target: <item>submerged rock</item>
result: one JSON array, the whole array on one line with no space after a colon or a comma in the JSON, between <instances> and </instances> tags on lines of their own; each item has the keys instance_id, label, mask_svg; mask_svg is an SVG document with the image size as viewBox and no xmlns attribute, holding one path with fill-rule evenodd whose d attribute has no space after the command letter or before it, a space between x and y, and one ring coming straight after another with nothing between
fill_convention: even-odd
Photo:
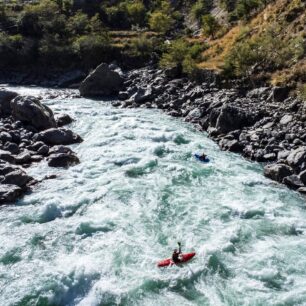
<instances>
[{"instance_id":1,"label":"submerged rock","mask_svg":"<svg viewBox=\"0 0 306 306\"><path fill-rule=\"evenodd\" d=\"M74 154L68 153L70 154L64 153L60 153L56 154L53 154L49 156L48 161L48 165L51 167L62 167L66 168L70 166L75 165L80 163L79 158Z\"/></svg>"}]
</instances>

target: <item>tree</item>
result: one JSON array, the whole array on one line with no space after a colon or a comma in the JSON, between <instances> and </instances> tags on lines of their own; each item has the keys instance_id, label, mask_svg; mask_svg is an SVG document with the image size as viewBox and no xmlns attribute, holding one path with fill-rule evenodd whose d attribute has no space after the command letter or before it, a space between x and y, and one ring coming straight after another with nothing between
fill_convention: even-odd
<instances>
[{"instance_id":1,"label":"tree","mask_svg":"<svg viewBox=\"0 0 306 306\"><path fill-rule=\"evenodd\" d=\"M145 21L146 14L145 7L141 1L135 1L137 2L128 3L126 7L127 11L131 24L138 25L144 25Z\"/></svg>"},{"instance_id":2,"label":"tree","mask_svg":"<svg viewBox=\"0 0 306 306\"><path fill-rule=\"evenodd\" d=\"M170 29L173 23L173 18L166 14L161 11L156 11L150 15L149 20L149 25L151 30L156 31L162 33L167 33Z\"/></svg>"},{"instance_id":3,"label":"tree","mask_svg":"<svg viewBox=\"0 0 306 306\"><path fill-rule=\"evenodd\" d=\"M215 37L216 32L220 29L220 26L218 22L215 17L210 14L209 14L202 16L202 27L204 34L210 36L214 39Z\"/></svg>"}]
</instances>

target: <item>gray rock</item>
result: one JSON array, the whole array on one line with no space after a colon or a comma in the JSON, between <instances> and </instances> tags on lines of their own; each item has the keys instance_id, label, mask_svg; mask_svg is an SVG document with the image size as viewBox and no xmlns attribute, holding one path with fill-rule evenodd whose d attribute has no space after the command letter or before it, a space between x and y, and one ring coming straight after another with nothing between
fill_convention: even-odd
<instances>
[{"instance_id":1,"label":"gray rock","mask_svg":"<svg viewBox=\"0 0 306 306\"><path fill-rule=\"evenodd\" d=\"M67 114L61 114L56 117L56 123L58 127L61 127L69 124L73 122L73 119Z\"/></svg>"},{"instance_id":2,"label":"gray rock","mask_svg":"<svg viewBox=\"0 0 306 306\"><path fill-rule=\"evenodd\" d=\"M36 151L41 147L44 145L45 145L45 143L41 141L38 141L28 147L30 150Z\"/></svg>"},{"instance_id":3,"label":"gray rock","mask_svg":"<svg viewBox=\"0 0 306 306\"><path fill-rule=\"evenodd\" d=\"M46 145L44 145L40 147L37 151L38 154L41 155L45 156L48 155L49 151L49 147Z\"/></svg>"},{"instance_id":4,"label":"gray rock","mask_svg":"<svg viewBox=\"0 0 306 306\"><path fill-rule=\"evenodd\" d=\"M19 168L15 166L13 166L7 163L3 164L0 164L0 175L5 176L7 174L16 170L19 170Z\"/></svg>"},{"instance_id":5,"label":"gray rock","mask_svg":"<svg viewBox=\"0 0 306 306\"><path fill-rule=\"evenodd\" d=\"M269 178L276 181L281 182L282 182L284 178L293 174L293 172L292 168L287 165L283 164L269 164L271 165L266 165L264 168L264 175Z\"/></svg>"},{"instance_id":6,"label":"gray rock","mask_svg":"<svg viewBox=\"0 0 306 306\"><path fill-rule=\"evenodd\" d=\"M281 151L279 151L277 155L277 159L279 160L281 159L285 159L289 156L290 152L291 151L285 150Z\"/></svg>"},{"instance_id":7,"label":"gray rock","mask_svg":"<svg viewBox=\"0 0 306 306\"><path fill-rule=\"evenodd\" d=\"M300 180L302 181L305 186L306 184L306 170L302 171L299 175Z\"/></svg>"},{"instance_id":8,"label":"gray rock","mask_svg":"<svg viewBox=\"0 0 306 306\"><path fill-rule=\"evenodd\" d=\"M282 125L286 125L293 120L293 116L291 115L287 115L289 114L285 115L281 118L280 123Z\"/></svg>"},{"instance_id":9,"label":"gray rock","mask_svg":"<svg viewBox=\"0 0 306 306\"><path fill-rule=\"evenodd\" d=\"M24 188L33 178L29 176L23 171L20 169L19 169L5 175L5 177L3 181L2 180L2 184L11 184L16 185L22 188Z\"/></svg>"},{"instance_id":10,"label":"gray rock","mask_svg":"<svg viewBox=\"0 0 306 306\"><path fill-rule=\"evenodd\" d=\"M7 116L11 114L11 104L10 104L13 99L18 96L18 94L14 92L10 91L0 90L0 114L4 116Z\"/></svg>"},{"instance_id":11,"label":"gray rock","mask_svg":"<svg viewBox=\"0 0 306 306\"><path fill-rule=\"evenodd\" d=\"M288 87L273 87L270 94L268 98L269 101L278 102L283 102L286 98L287 100L290 90L290 88Z\"/></svg>"},{"instance_id":12,"label":"gray rock","mask_svg":"<svg viewBox=\"0 0 306 306\"><path fill-rule=\"evenodd\" d=\"M7 142L6 144L5 142L4 149L5 150L6 150L12 153L13 154L18 154L19 152L19 148L17 144L15 143Z\"/></svg>"},{"instance_id":13,"label":"gray rock","mask_svg":"<svg viewBox=\"0 0 306 306\"><path fill-rule=\"evenodd\" d=\"M306 187L300 187L300 189L299 187L297 191L305 195L306 195Z\"/></svg>"},{"instance_id":14,"label":"gray rock","mask_svg":"<svg viewBox=\"0 0 306 306\"><path fill-rule=\"evenodd\" d=\"M124 100L128 99L129 95L126 91L120 91L118 95L118 97L120 100Z\"/></svg>"},{"instance_id":15,"label":"gray rock","mask_svg":"<svg viewBox=\"0 0 306 306\"><path fill-rule=\"evenodd\" d=\"M243 146L237 140L233 139L232 140L228 139L222 139L219 143L220 147L224 150L226 150L237 153L242 152L243 148Z\"/></svg>"},{"instance_id":16,"label":"gray rock","mask_svg":"<svg viewBox=\"0 0 306 306\"><path fill-rule=\"evenodd\" d=\"M290 152L290 153L287 158L287 161L289 165L293 167L297 167L301 165L304 161L305 163L306 153L306 147L301 147L299 148L294 150Z\"/></svg>"},{"instance_id":17,"label":"gray rock","mask_svg":"<svg viewBox=\"0 0 306 306\"><path fill-rule=\"evenodd\" d=\"M38 98L29 96L23 97L19 96L11 101L12 115L15 120L19 120L34 127L39 130L43 130L57 126L51 109L41 103Z\"/></svg>"},{"instance_id":18,"label":"gray rock","mask_svg":"<svg viewBox=\"0 0 306 306\"><path fill-rule=\"evenodd\" d=\"M9 142L12 140L12 136L7 132L1 132L0 135L0 141L4 142L2 143Z\"/></svg>"},{"instance_id":19,"label":"gray rock","mask_svg":"<svg viewBox=\"0 0 306 306\"><path fill-rule=\"evenodd\" d=\"M109 68L108 64L102 63L95 70L89 74L81 84L79 89L81 96L107 96L117 94L121 88L123 81L123 79L119 73Z\"/></svg>"},{"instance_id":20,"label":"gray rock","mask_svg":"<svg viewBox=\"0 0 306 306\"><path fill-rule=\"evenodd\" d=\"M66 147L62 145L58 145L51 147L49 150L49 155L53 154L64 153L70 154L71 153L75 153L68 147Z\"/></svg>"},{"instance_id":21,"label":"gray rock","mask_svg":"<svg viewBox=\"0 0 306 306\"><path fill-rule=\"evenodd\" d=\"M0 204L7 204L16 201L22 194L22 189L19 187L15 185L11 184L0 184Z\"/></svg>"},{"instance_id":22,"label":"gray rock","mask_svg":"<svg viewBox=\"0 0 306 306\"><path fill-rule=\"evenodd\" d=\"M62 167L66 168L73 165L79 164L80 162L78 158L75 154L60 153L58 154L53 154L49 156L48 161L48 165L51 167Z\"/></svg>"},{"instance_id":23,"label":"gray rock","mask_svg":"<svg viewBox=\"0 0 306 306\"><path fill-rule=\"evenodd\" d=\"M135 103L140 104L145 102L149 100L152 96L152 91L151 87L146 87L148 88L138 88L137 92L130 98L135 102Z\"/></svg>"},{"instance_id":24,"label":"gray rock","mask_svg":"<svg viewBox=\"0 0 306 306\"><path fill-rule=\"evenodd\" d=\"M59 145L61 144L66 145L83 142L83 140L81 137L70 130L69 129L61 128L55 129L57 128L52 128L41 132L35 136L36 140L42 141L47 144L52 145Z\"/></svg>"},{"instance_id":25,"label":"gray rock","mask_svg":"<svg viewBox=\"0 0 306 306\"><path fill-rule=\"evenodd\" d=\"M15 163L15 159L12 155L11 152L3 150L0 149L0 159L6 161L10 163Z\"/></svg>"},{"instance_id":26,"label":"gray rock","mask_svg":"<svg viewBox=\"0 0 306 306\"><path fill-rule=\"evenodd\" d=\"M304 185L300 179L297 175L290 175L292 176L288 176L283 179L283 183L287 185L290 188L295 189L299 189L300 187L304 187Z\"/></svg>"},{"instance_id":27,"label":"gray rock","mask_svg":"<svg viewBox=\"0 0 306 306\"><path fill-rule=\"evenodd\" d=\"M16 156L15 159L16 164L25 164L30 163L31 159L31 156L28 150L25 150L25 151Z\"/></svg>"}]
</instances>

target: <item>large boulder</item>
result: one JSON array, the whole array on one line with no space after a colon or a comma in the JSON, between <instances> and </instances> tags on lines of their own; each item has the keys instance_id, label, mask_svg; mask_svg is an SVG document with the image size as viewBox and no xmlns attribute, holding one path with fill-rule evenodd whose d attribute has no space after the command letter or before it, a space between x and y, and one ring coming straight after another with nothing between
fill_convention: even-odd
<instances>
[{"instance_id":1,"label":"large boulder","mask_svg":"<svg viewBox=\"0 0 306 306\"><path fill-rule=\"evenodd\" d=\"M83 140L80 136L68 129L62 128L52 128L47 130L46 130L39 133L35 136L35 140L39 141L43 141L45 143L49 145L62 145L60 144L66 145L83 142Z\"/></svg>"},{"instance_id":2,"label":"large boulder","mask_svg":"<svg viewBox=\"0 0 306 306\"><path fill-rule=\"evenodd\" d=\"M234 130L241 129L244 127L249 126L255 123L257 119L258 115L255 114L244 110L235 106L232 106L228 104L225 104L221 109L221 111L216 123L216 127L219 132L223 133L227 133Z\"/></svg>"},{"instance_id":3,"label":"large boulder","mask_svg":"<svg viewBox=\"0 0 306 306\"><path fill-rule=\"evenodd\" d=\"M38 98L30 96L18 96L11 101L12 114L15 120L19 120L25 123L29 124L39 130L44 130L49 128L56 127L56 124L52 110L45 105L40 102Z\"/></svg>"},{"instance_id":4,"label":"large boulder","mask_svg":"<svg viewBox=\"0 0 306 306\"><path fill-rule=\"evenodd\" d=\"M67 114L61 114L57 116L56 119L57 126L60 127L67 125L73 122L73 119Z\"/></svg>"},{"instance_id":5,"label":"large boulder","mask_svg":"<svg viewBox=\"0 0 306 306\"><path fill-rule=\"evenodd\" d=\"M11 114L11 104L10 104L13 99L18 96L18 94L14 92L10 91L0 90L0 114L4 116L7 116Z\"/></svg>"},{"instance_id":6,"label":"large boulder","mask_svg":"<svg viewBox=\"0 0 306 306\"><path fill-rule=\"evenodd\" d=\"M300 188L305 187L304 185L298 176L293 174L293 175L285 177L283 181L283 183L287 185L290 188L295 189L295 190Z\"/></svg>"},{"instance_id":7,"label":"large boulder","mask_svg":"<svg viewBox=\"0 0 306 306\"><path fill-rule=\"evenodd\" d=\"M68 153L61 153L57 154L53 154L49 156L48 161L48 165L51 167L62 167L66 168L73 165L79 164L80 162L78 158L75 154L71 153L67 154Z\"/></svg>"},{"instance_id":8,"label":"large boulder","mask_svg":"<svg viewBox=\"0 0 306 306\"><path fill-rule=\"evenodd\" d=\"M13 202L19 198L22 194L22 189L19 187L15 185L11 184L0 184L0 204L5 204Z\"/></svg>"},{"instance_id":9,"label":"large boulder","mask_svg":"<svg viewBox=\"0 0 306 306\"><path fill-rule=\"evenodd\" d=\"M19 169L5 175L5 177L3 181L0 183L5 184L11 184L19 186L20 188L24 188L29 182L33 180L33 178L32 177L27 175L25 172L20 169Z\"/></svg>"},{"instance_id":10,"label":"large boulder","mask_svg":"<svg viewBox=\"0 0 306 306\"><path fill-rule=\"evenodd\" d=\"M283 164L269 164L271 165L266 165L264 169L264 175L269 178L276 181L281 182L282 182L284 178L293 174L293 172L292 168L287 165Z\"/></svg>"},{"instance_id":11,"label":"large boulder","mask_svg":"<svg viewBox=\"0 0 306 306\"><path fill-rule=\"evenodd\" d=\"M119 72L114 70L110 69L108 65L102 62L95 70L89 74L81 84L79 89L81 96L108 96L118 94L121 88L123 83L123 79Z\"/></svg>"},{"instance_id":12,"label":"large boulder","mask_svg":"<svg viewBox=\"0 0 306 306\"><path fill-rule=\"evenodd\" d=\"M306 160L306 147L303 146L291 151L287 158L287 161L290 166L294 167L298 167L302 165Z\"/></svg>"}]
</instances>

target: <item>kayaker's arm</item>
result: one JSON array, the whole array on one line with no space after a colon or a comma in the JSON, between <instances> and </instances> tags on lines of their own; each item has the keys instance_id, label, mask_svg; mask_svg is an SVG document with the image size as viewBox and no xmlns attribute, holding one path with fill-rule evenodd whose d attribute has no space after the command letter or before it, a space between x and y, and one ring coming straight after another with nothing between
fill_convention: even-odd
<instances>
[{"instance_id":1,"label":"kayaker's arm","mask_svg":"<svg viewBox=\"0 0 306 306\"><path fill-rule=\"evenodd\" d=\"M179 249L179 253L181 253L181 244L182 243L178 242Z\"/></svg>"}]
</instances>

